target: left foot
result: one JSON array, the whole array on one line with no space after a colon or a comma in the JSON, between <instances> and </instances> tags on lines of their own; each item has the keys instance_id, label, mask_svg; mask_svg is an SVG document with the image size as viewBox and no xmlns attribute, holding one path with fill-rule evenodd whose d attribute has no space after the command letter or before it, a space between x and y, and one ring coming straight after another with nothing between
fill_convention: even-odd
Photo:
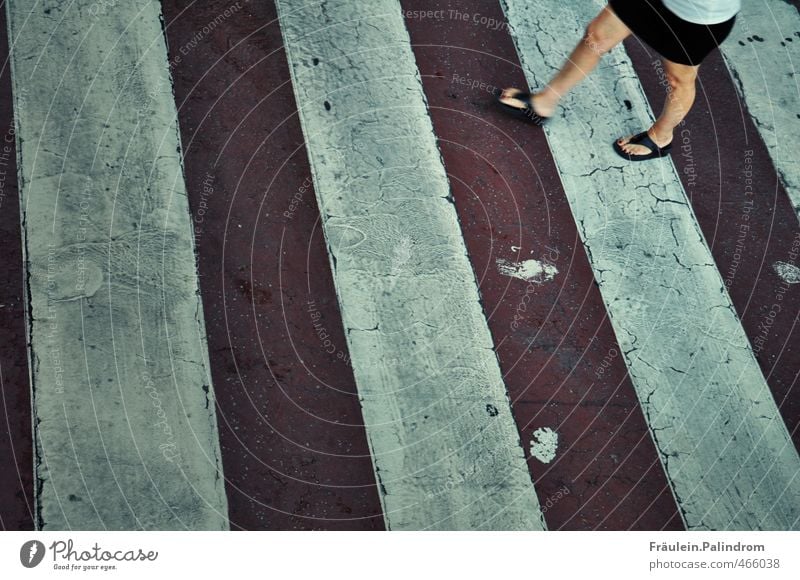
<instances>
[{"instance_id":1,"label":"left foot","mask_svg":"<svg viewBox=\"0 0 800 580\"><path fill-rule=\"evenodd\" d=\"M665 138L654 135L651 127L651 129L629 137L620 139L612 144L616 153L625 159L632 161L642 161L652 159L662 158L670 154L672 147L672 140L671 135Z\"/></svg>"},{"instance_id":2,"label":"left foot","mask_svg":"<svg viewBox=\"0 0 800 580\"><path fill-rule=\"evenodd\" d=\"M653 152L651 148L642 144L630 143L628 142L637 135L631 135L619 139L617 142L623 152L633 157L647 155ZM657 134L652 127L647 131L647 135L658 148L663 148L672 143L672 134L665 136Z\"/></svg>"}]
</instances>

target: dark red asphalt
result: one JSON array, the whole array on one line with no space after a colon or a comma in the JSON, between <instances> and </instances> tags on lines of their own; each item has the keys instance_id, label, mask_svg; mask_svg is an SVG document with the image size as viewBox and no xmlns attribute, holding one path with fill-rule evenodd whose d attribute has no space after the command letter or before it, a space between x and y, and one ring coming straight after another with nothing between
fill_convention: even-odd
<instances>
[{"instance_id":1,"label":"dark red asphalt","mask_svg":"<svg viewBox=\"0 0 800 580\"><path fill-rule=\"evenodd\" d=\"M185 172L196 229L202 294L217 403L223 461L232 529L323 529L373 530L385 527L324 242L288 68L273 2L193 1L164 0L163 5L185 160ZM218 23L207 36L196 37L216 18ZM226 18L217 18L233 7Z\"/></svg>"},{"instance_id":2,"label":"dark red asphalt","mask_svg":"<svg viewBox=\"0 0 800 580\"><path fill-rule=\"evenodd\" d=\"M534 429L548 426L560 435L556 459L548 465L529 457L529 464L549 529L684 529L624 364L552 158L542 131L503 114L494 105L490 90L464 85L464 78L496 86L527 87L511 38L505 30L447 17L441 20L406 19L470 256L479 280L483 302L513 405L514 413L526 451ZM554 263L559 272L553 281L534 287L526 299L527 283L498 274L496 259L522 260L531 258ZM404 10L453 10L505 22L499 3L474 0L401 0Z\"/></svg>"},{"instance_id":3,"label":"dark red asphalt","mask_svg":"<svg viewBox=\"0 0 800 580\"><path fill-rule=\"evenodd\" d=\"M720 53L715 50L701 66L696 104L674 136L681 149L672 155L696 215L751 344L796 447L800 450L800 323L800 287L783 283L773 269L775 261L790 262L790 248L794 240L796 253L800 243L800 228L796 214L778 177L763 141L738 94ZM655 56L636 40L628 40L626 46L654 111L660 111L666 94ZM748 41L733 34L725 42Z\"/></svg>"},{"instance_id":4,"label":"dark red asphalt","mask_svg":"<svg viewBox=\"0 0 800 580\"><path fill-rule=\"evenodd\" d=\"M10 68L8 58L8 44L5 7L0 3L0 130L3 134L0 138L0 243L2 250L0 273L0 528L4 530L33 530L33 447L31 429L31 403L24 314L23 275L20 217Z\"/></svg>"}]
</instances>

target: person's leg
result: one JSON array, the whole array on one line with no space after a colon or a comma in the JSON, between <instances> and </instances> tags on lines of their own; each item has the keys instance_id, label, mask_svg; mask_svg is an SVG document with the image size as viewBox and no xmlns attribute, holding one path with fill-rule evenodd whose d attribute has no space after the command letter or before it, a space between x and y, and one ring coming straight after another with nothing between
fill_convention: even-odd
<instances>
[{"instance_id":1,"label":"person's leg","mask_svg":"<svg viewBox=\"0 0 800 580\"><path fill-rule=\"evenodd\" d=\"M648 131L649 136L658 147L663 147L672 141L674 128L686 117L694 102L696 91L695 86L699 67L676 63L663 58L664 69L669 86L668 93L661 114ZM625 152L633 155L646 154L650 152L649 148L635 144L627 144L631 136L618 140Z\"/></svg>"},{"instance_id":2,"label":"person's leg","mask_svg":"<svg viewBox=\"0 0 800 580\"><path fill-rule=\"evenodd\" d=\"M551 116L561 98L588 75L596 66L603 55L632 33L628 28L607 5L588 25L584 35L558 73L544 88L533 96L534 111L543 116ZM512 106L521 107L525 104L512 97L513 89L506 89L501 96L502 100Z\"/></svg>"}]
</instances>

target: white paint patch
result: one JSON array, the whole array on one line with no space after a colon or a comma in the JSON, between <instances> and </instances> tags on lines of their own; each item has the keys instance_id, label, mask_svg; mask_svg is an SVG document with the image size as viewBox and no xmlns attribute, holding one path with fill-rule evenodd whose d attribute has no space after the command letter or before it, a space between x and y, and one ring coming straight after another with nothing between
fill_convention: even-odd
<instances>
[{"instance_id":1,"label":"white paint patch","mask_svg":"<svg viewBox=\"0 0 800 580\"><path fill-rule=\"evenodd\" d=\"M506 260L501 258L496 261L497 267L500 274L528 281L536 282L540 283L552 280L558 271L554 265L533 259L517 262Z\"/></svg>"},{"instance_id":2,"label":"white paint patch","mask_svg":"<svg viewBox=\"0 0 800 580\"><path fill-rule=\"evenodd\" d=\"M543 463L549 463L555 458L558 442L558 434L549 427L536 429L533 434L533 439L530 443L530 451L531 455Z\"/></svg>"},{"instance_id":3,"label":"white paint patch","mask_svg":"<svg viewBox=\"0 0 800 580\"><path fill-rule=\"evenodd\" d=\"M799 268L793 264L780 261L773 264L773 268L778 275L786 282L790 284L795 284L800 283L800 268Z\"/></svg>"}]
</instances>

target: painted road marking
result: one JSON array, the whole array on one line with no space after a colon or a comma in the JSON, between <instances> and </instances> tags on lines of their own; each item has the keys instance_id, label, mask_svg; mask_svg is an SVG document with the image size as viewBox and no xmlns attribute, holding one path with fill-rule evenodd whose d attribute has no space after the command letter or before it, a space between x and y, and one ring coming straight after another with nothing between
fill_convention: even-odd
<instances>
[{"instance_id":1,"label":"painted road marking","mask_svg":"<svg viewBox=\"0 0 800 580\"><path fill-rule=\"evenodd\" d=\"M652 118L641 87L623 48L615 49L588 80L565 100L565 112L546 132L588 254L656 444L688 529L794 529L800 525L800 461L728 296L671 161L667 160L637 164L624 163L609 146L616 137L650 125ZM539 86L563 62L600 6L588 0L557 9L541 1L502 0L531 87ZM545 55L539 47L544 38L550 48ZM686 334L676 341L675 329Z\"/></svg>"},{"instance_id":2,"label":"painted road marking","mask_svg":"<svg viewBox=\"0 0 800 580\"><path fill-rule=\"evenodd\" d=\"M800 64L800 17L797 7L788 2L762 0L757 2L743 2L731 35L721 46L721 51L737 87L769 151L770 155L798 216L800 216L800 167L796 159L796 145L800 140L800 86L798 79Z\"/></svg>"},{"instance_id":3,"label":"painted road marking","mask_svg":"<svg viewBox=\"0 0 800 580\"><path fill-rule=\"evenodd\" d=\"M795 317L785 313L800 311L800 293L777 281L769 266L778 261L796 262L800 248L800 227L795 210L780 180L766 145L760 137L754 119L742 116L742 103L733 79L721 54L713 51L703 65L698 83L699 94L690 117L679 127L680 150L671 156L699 223L711 249L744 329L796 448L800 450L800 399L791 395L797 380L798 358L791 345L800 343L800 330ZM662 63L635 40L624 43L651 104L657 110L664 98L667 82ZM783 314L774 318L768 315L777 303Z\"/></svg>"},{"instance_id":4,"label":"painted road marking","mask_svg":"<svg viewBox=\"0 0 800 580\"><path fill-rule=\"evenodd\" d=\"M494 351L440 157L401 10L396 0L377 0L366 4L329 3L298 8L291 1L279 0L278 8L342 313L388 528L393 529L542 529L544 525Z\"/></svg>"},{"instance_id":5,"label":"painted road marking","mask_svg":"<svg viewBox=\"0 0 800 580\"><path fill-rule=\"evenodd\" d=\"M176 120L158 3L142 0L107 5L87 0L65 4L7 3L10 31L26 268L45 275L28 277L30 355L36 427L37 527L47 529L226 529L227 507L222 481L213 392L209 378L203 317L195 271L191 228L182 173Z\"/></svg>"}]
</instances>

